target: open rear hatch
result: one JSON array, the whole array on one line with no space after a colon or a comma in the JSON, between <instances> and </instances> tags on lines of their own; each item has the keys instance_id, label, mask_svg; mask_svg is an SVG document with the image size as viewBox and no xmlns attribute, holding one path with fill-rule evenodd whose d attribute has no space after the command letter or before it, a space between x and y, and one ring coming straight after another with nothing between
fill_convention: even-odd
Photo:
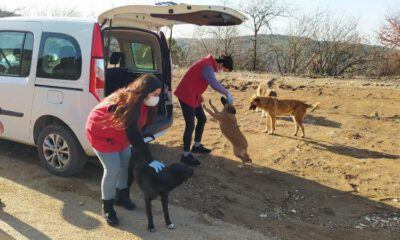
<instances>
[{"instance_id":1,"label":"open rear hatch","mask_svg":"<svg viewBox=\"0 0 400 240\"><path fill-rule=\"evenodd\" d=\"M163 6L157 5L131 5L123 6L108 10L99 15L98 22L101 24L108 20L112 20L112 25L122 27L139 27L151 30L159 30L162 26L167 26L171 27L178 24L192 24L202 26L227 26L238 25L244 22L247 18L242 13L227 7L207 5L191 5L182 4L178 5Z\"/></svg>"}]
</instances>

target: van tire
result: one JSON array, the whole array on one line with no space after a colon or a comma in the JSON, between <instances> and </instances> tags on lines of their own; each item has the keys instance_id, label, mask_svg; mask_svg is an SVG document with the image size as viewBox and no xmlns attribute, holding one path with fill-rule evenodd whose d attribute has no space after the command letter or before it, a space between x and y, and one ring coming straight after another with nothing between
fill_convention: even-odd
<instances>
[{"instance_id":1,"label":"van tire","mask_svg":"<svg viewBox=\"0 0 400 240\"><path fill-rule=\"evenodd\" d=\"M56 175L65 177L78 173L83 168L87 161L87 158L79 142L70 129L59 125L52 124L43 128L39 134L37 144L38 154L41 164L49 170L52 173Z\"/></svg>"}]
</instances>

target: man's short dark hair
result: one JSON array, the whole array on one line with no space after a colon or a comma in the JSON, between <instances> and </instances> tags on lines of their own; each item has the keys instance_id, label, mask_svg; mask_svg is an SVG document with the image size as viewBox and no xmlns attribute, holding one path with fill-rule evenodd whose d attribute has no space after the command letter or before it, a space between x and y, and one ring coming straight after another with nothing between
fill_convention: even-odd
<instances>
[{"instance_id":1,"label":"man's short dark hair","mask_svg":"<svg viewBox=\"0 0 400 240\"><path fill-rule=\"evenodd\" d=\"M223 67L224 67L230 70L231 72L233 69L233 61L231 56L227 56L223 55L224 56L220 56L217 60L216 58L217 63L222 63Z\"/></svg>"}]
</instances>

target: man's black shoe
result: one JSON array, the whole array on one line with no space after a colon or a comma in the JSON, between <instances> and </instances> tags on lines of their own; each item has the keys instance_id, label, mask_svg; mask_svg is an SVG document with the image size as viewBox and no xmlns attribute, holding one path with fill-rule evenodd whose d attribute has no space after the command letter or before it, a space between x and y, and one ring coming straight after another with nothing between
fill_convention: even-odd
<instances>
[{"instance_id":1,"label":"man's black shoe","mask_svg":"<svg viewBox=\"0 0 400 240\"><path fill-rule=\"evenodd\" d=\"M202 163L198 160L194 158L192 154L190 154L186 157L182 155L181 159L181 163L182 162L189 165L193 166L197 166L201 164Z\"/></svg>"},{"instance_id":2,"label":"man's black shoe","mask_svg":"<svg viewBox=\"0 0 400 240\"><path fill-rule=\"evenodd\" d=\"M202 153L206 154L211 153L211 150L206 148L201 144L202 145L197 146L197 147L194 145L193 144L192 151L194 153Z\"/></svg>"}]
</instances>

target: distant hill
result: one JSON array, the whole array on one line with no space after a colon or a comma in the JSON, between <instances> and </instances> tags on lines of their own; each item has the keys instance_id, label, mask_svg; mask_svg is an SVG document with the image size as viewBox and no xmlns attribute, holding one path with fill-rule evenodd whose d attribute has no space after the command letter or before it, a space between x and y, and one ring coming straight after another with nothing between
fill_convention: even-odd
<instances>
[{"instance_id":1,"label":"distant hill","mask_svg":"<svg viewBox=\"0 0 400 240\"><path fill-rule=\"evenodd\" d=\"M355 44L339 42L334 43L314 40L300 37L294 37L286 35L272 34L262 34L258 36L258 57L257 69L263 71L287 73L311 73L319 75L327 75L334 76L341 75L345 73L354 74L374 74L367 72L375 70L376 64L372 61L377 61L376 57L385 53L388 49L384 47L380 46L364 44ZM193 38L175 38L175 44L181 49L182 55L185 55L184 60L179 63L181 66L189 65L201 57L208 53L216 54L216 39L208 38L203 39ZM252 55L253 43L254 36L248 35L234 38L235 44L233 54L234 60L238 69L251 69L253 60ZM299 56L295 59L291 56L293 48L289 49L289 43L298 42L303 43L296 46L301 52ZM294 69L292 64L301 58L301 62ZM341 47L332 50L332 45Z\"/></svg>"},{"instance_id":2,"label":"distant hill","mask_svg":"<svg viewBox=\"0 0 400 240\"><path fill-rule=\"evenodd\" d=\"M274 34L262 34L258 35L258 40L260 44L264 43L273 44L285 44L290 36L286 35ZM248 48L252 48L254 36L250 35L245 35L247 36L242 36L236 37L236 39L241 45L241 47ZM201 43L201 39L191 38L175 38L176 42L177 42L178 46L182 47L186 46L191 43ZM385 47L375 45L363 44L361 45L366 49L370 48L374 48L378 47L384 49ZM202 41L209 42L207 41L212 41L215 39L207 38Z\"/></svg>"},{"instance_id":3,"label":"distant hill","mask_svg":"<svg viewBox=\"0 0 400 240\"><path fill-rule=\"evenodd\" d=\"M289 37L285 35L265 34L261 34L257 37L260 42L265 41L273 42L275 43L279 42L283 42ZM174 38L177 42L178 46L186 46L190 43L196 42L200 43L201 41L200 39L192 38ZM254 39L254 36L248 35L244 36L241 36L234 38L241 43L250 45L251 47L253 43L252 39ZM205 38L204 41L213 41L214 39L209 38Z\"/></svg>"}]
</instances>

